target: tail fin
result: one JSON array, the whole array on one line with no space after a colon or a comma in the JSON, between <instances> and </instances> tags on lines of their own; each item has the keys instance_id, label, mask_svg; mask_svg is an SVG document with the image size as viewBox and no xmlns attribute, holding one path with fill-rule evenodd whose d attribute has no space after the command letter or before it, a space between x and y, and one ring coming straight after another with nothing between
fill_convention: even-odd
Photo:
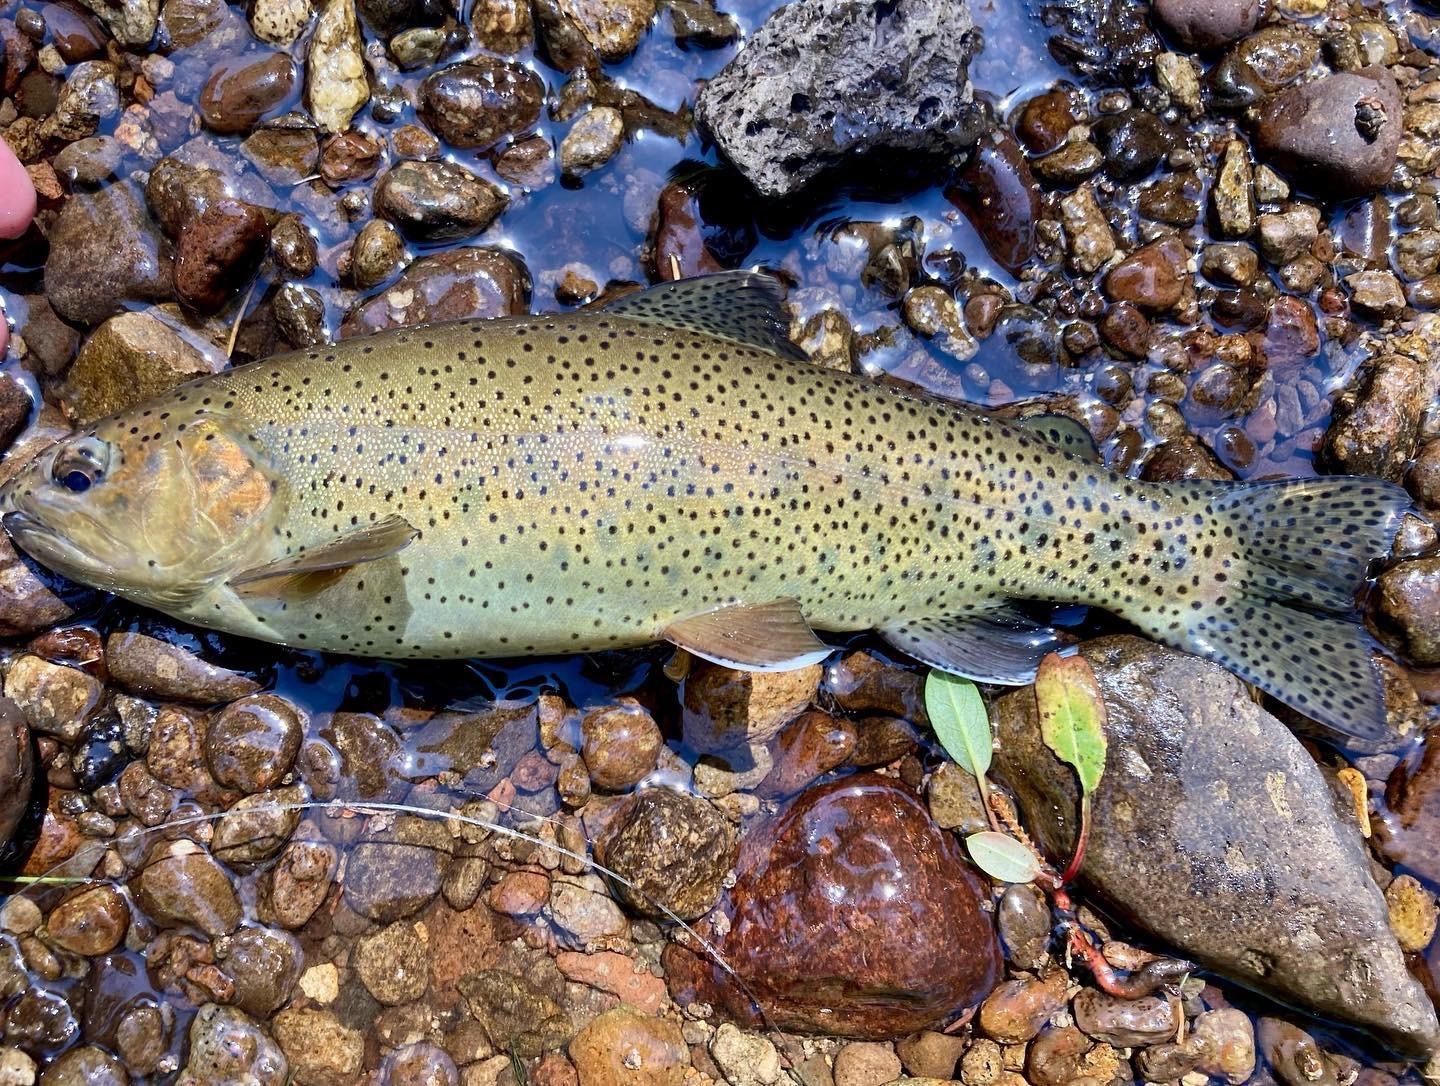
<instances>
[{"instance_id":1,"label":"tail fin","mask_svg":"<svg viewBox=\"0 0 1440 1086\"><path fill-rule=\"evenodd\" d=\"M1389 735L1380 678L1370 656L1377 646L1355 617L1356 599L1374 562L1388 556L1401 516L1412 504L1399 486L1372 479L1332 477L1225 487L1210 500L1209 513L1234 535L1240 560L1223 603L1188 620L1192 650L1218 661L1241 677L1313 719L1344 734L1372 741Z\"/></svg>"}]
</instances>

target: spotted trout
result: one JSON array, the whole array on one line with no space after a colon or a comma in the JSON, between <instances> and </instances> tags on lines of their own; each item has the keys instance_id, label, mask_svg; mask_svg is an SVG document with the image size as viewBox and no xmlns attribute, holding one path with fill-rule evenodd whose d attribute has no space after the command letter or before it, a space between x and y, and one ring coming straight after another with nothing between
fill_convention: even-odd
<instances>
[{"instance_id":1,"label":"spotted trout","mask_svg":"<svg viewBox=\"0 0 1440 1086\"><path fill-rule=\"evenodd\" d=\"M1322 724L1358 736L1382 734L1385 715L1369 639L1355 618L1355 600L1373 562L1385 556L1408 500L1402 489L1373 479L1326 478L1245 485L1205 481L1146 484L1106 470L1073 427L1048 421L1033 429L807 362L786 336L773 280L742 271L663 284L594 311L459 322L394 331L252 363L194 381L53 446L0 490L4 526L23 550L60 573L192 623L285 645L384 658L486 657L587 652L667 640L701 657L741 669L780 670L818 661L829 651L815 632L872 631L928 666L992 683L1024 683L1061 638L1014 602L1043 601L1104 607L1156 640L1210 658Z\"/></svg>"}]
</instances>

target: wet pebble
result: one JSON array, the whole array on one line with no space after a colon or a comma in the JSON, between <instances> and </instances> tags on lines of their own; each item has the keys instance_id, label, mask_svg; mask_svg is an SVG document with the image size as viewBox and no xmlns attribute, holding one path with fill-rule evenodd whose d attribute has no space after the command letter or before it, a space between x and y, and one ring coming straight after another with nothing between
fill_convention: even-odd
<instances>
[{"instance_id":1,"label":"wet pebble","mask_svg":"<svg viewBox=\"0 0 1440 1086\"><path fill-rule=\"evenodd\" d=\"M619 110L606 106L595 106L577 119L566 134L560 145L559 159L562 172L570 176L577 176L598 168L615 156L622 144L624 132L623 118Z\"/></svg>"},{"instance_id":2,"label":"wet pebble","mask_svg":"<svg viewBox=\"0 0 1440 1086\"><path fill-rule=\"evenodd\" d=\"M771 739L809 704L817 691L822 674L821 665L817 664L784 672L742 672L694 659L684 684L683 695L684 716L683 724L686 741L701 752L718 752L736 748L747 743L762 743Z\"/></svg>"},{"instance_id":3,"label":"wet pebble","mask_svg":"<svg viewBox=\"0 0 1440 1086\"><path fill-rule=\"evenodd\" d=\"M737 842L729 822L708 801L664 788L650 788L636 794L608 825L604 834L596 843L596 858L626 881L616 885L617 896L633 912L663 920L672 913L687 921L704 915L716 902L736 860Z\"/></svg>"},{"instance_id":4,"label":"wet pebble","mask_svg":"<svg viewBox=\"0 0 1440 1086\"><path fill-rule=\"evenodd\" d=\"M113 1055L96 1045L86 1044L69 1050L61 1055L40 1074L37 1086L129 1086L130 1078L121 1062Z\"/></svg>"},{"instance_id":5,"label":"wet pebble","mask_svg":"<svg viewBox=\"0 0 1440 1086\"><path fill-rule=\"evenodd\" d=\"M1057 87L1029 99L1022 108L1016 122L1016 135L1031 154L1042 155L1058 149L1064 142L1072 128L1081 123L1083 115L1076 103L1075 95L1066 88Z\"/></svg>"},{"instance_id":6,"label":"wet pebble","mask_svg":"<svg viewBox=\"0 0 1440 1086\"><path fill-rule=\"evenodd\" d=\"M999 971L999 950L989 918L979 910L979 883L966 866L953 836L935 827L917 796L895 781L868 773L809 788L777 816L753 827L741 846L735 885L725 906L732 928L719 942L720 952L764 1004L775 1025L866 1039L886 1038L932 1026L989 991ZM671 945L663 958L675 1002L683 1005L696 995L720 1005L740 1021L751 1021L751 1004L708 964ZM860 894L867 901L865 926L855 925L853 903ZM902 949L918 945L930 948L921 956Z\"/></svg>"},{"instance_id":7,"label":"wet pebble","mask_svg":"<svg viewBox=\"0 0 1440 1086\"><path fill-rule=\"evenodd\" d=\"M305 1086L346 1086L359 1080L364 1058L365 1040L363 1033L345 1026L330 1010L290 1007L275 1015L271 1023L275 1038L284 1054L296 1082Z\"/></svg>"},{"instance_id":8,"label":"wet pebble","mask_svg":"<svg viewBox=\"0 0 1440 1086\"><path fill-rule=\"evenodd\" d=\"M248 794L261 792L278 783L291 769L299 750L303 729L300 713L291 703L275 695L258 694L230 703L211 723L205 737L206 762L216 782Z\"/></svg>"},{"instance_id":9,"label":"wet pebble","mask_svg":"<svg viewBox=\"0 0 1440 1086\"><path fill-rule=\"evenodd\" d=\"M544 100L544 86L535 74L519 64L497 57L482 55L464 63L447 67L428 76L420 86L420 113L437 135L456 148L488 150L508 137L515 137L529 130L537 122Z\"/></svg>"},{"instance_id":10,"label":"wet pebble","mask_svg":"<svg viewBox=\"0 0 1440 1086\"><path fill-rule=\"evenodd\" d=\"M215 372L224 362L218 354L204 351L169 323L142 311L118 314L103 323L87 339L61 388L65 410L77 425L86 425L167 391L191 379Z\"/></svg>"},{"instance_id":11,"label":"wet pebble","mask_svg":"<svg viewBox=\"0 0 1440 1086\"><path fill-rule=\"evenodd\" d=\"M129 926L130 912L124 896L113 886L102 885L83 890L68 898L52 910L46 920L45 937L57 947L84 956L91 957L108 953L121 943Z\"/></svg>"},{"instance_id":12,"label":"wet pebble","mask_svg":"<svg viewBox=\"0 0 1440 1086\"><path fill-rule=\"evenodd\" d=\"M672 1021L641 1015L623 1007L601 1014L576 1035L568 1047L568 1053L583 1086L683 1086L692 1070L690 1053L679 1026Z\"/></svg>"},{"instance_id":13,"label":"wet pebble","mask_svg":"<svg viewBox=\"0 0 1440 1086\"><path fill-rule=\"evenodd\" d=\"M77 193L64 203L49 235L49 254L45 266L45 295L63 319L92 325L138 302L168 300L173 297L170 261L158 229L145 210L138 188L127 182L117 182L94 193Z\"/></svg>"},{"instance_id":14,"label":"wet pebble","mask_svg":"<svg viewBox=\"0 0 1440 1086\"><path fill-rule=\"evenodd\" d=\"M392 328L445 320L506 316L527 311L531 284L527 270L505 251L484 247L466 247L423 256L413 262L393 285L357 305L345 318L340 330L341 338Z\"/></svg>"},{"instance_id":15,"label":"wet pebble","mask_svg":"<svg viewBox=\"0 0 1440 1086\"><path fill-rule=\"evenodd\" d=\"M211 204L185 226L177 246L174 274L176 293L182 302L203 313L215 312L248 283L265 255L269 240L269 224L263 211L253 205L236 200L222 200Z\"/></svg>"},{"instance_id":16,"label":"wet pebble","mask_svg":"<svg viewBox=\"0 0 1440 1086\"><path fill-rule=\"evenodd\" d=\"M31 735L18 706L8 697L0 700L0 850L4 849L29 809L34 775L34 761Z\"/></svg>"},{"instance_id":17,"label":"wet pebble","mask_svg":"<svg viewBox=\"0 0 1440 1086\"><path fill-rule=\"evenodd\" d=\"M296 40L307 26L313 14L312 0L255 0L250 11L250 24L255 36L263 41L282 46L290 45Z\"/></svg>"},{"instance_id":18,"label":"wet pebble","mask_svg":"<svg viewBox=\"0 0 1440 1086\"><path fill-rule=\"evenodd\" d=\"M985 807L974 776L950 761L945 761L932 773L927 788L927 799L931 817L942 829L956 829L965 834L986 830L989 825Z\"/></svg>"},{"instance_id":19,"label":"wet pebble","mask_svg":"<svg viewBox=\"0 0 1440 1086\"><path fill-rule=\"evenodd\" d=\"M602 0L560 0L560 8L580 29L602 60L612 63L622 60L634 52L656 12L655 0L619 0L613 3Z\"/></svg>"},{"instance_id":20,"label":"wet pebble","mask_svg":"<svg viewBox=\"0 0 1440 1086\"><path fill-rule=\"evenodd\" d=\"M1203 50L1218 48L1231 44L1252 31L1258 23L1261 9L1260 0L1157 0L1152 10L1167 32L1188 49Z\"/></svg>"},{"instance_id":21,"label":"wet pebble","mask_svg":"<svg viewBox=\"0 0 1440 1086\"><path fill-rule=\"evenodd\" d=\"M304 967L304 955L298 941L286 932L259 926L246 926L215 941L216 962L234 984L233 1004L262 1020L289 1001Z\"/></svg>"},{"instance_id":22,"label":"wet pebble","mask_svg":"<svg viewBox=\"0 0 1440 1086\"><path fill-rule=\"evenodd\" d=\"M847 1044L836 1053L833 1066L835 1086L883 1086L900 1077L903 1069L899 1058L890 1044L877 1042L854 1042Z\"/></svg>"},{"instance_id":23,"label":"wet pebble","mask_svg":"<svg viewBox=\"0 0 1440 1086\"><path fill-rule=\"evenodd\" d=\"M414 923L401 921L361 938L355 945L351 961L361 982L378 1003L388 1006L396 1006L419 999L428 986L427 948Z\"/></svg>"},{"instance_id":24,"label":"wet pebble","mask_svg":"<svg viewBox=\"0 0 1440 1086\"><path fill-rule=\"evenodd\" d=\"M966 1038L935 1031L922 1031L896 1042L896 1053L900 1058L905 1072L914 1077L948 1080L957 1078L959 1061L969 1043Z\"/></svg>"},{"instance_id":25,"label":"wet pebble","mask_svg":"<svg viewBox=\"0 0 1440 1086\"><path fill-rule=\"evenodd\" d=\"M1136 999L1124 999L1087 987L1074 998L1072 1009L1077 1027L1092 1038L1120 1047L1135 1047L1163 1042L1173 1039L1179 1024L1174 1003L1163 996L1147 996Z\"/></svg>"},{"instance_id":26,"label":"wet pebble","mask_svg":"<svg viewBox=\"0 0 1440 1086\"><path fill-rule=\"evenodd\" d=\"M375 197L376 212L396 225L409 237L425 241L458 240L476 235L492 222L506 207L509 199L498 187L454 163L437 162L400 162L383 176L376 188Z\"/></svg>"},{"instance_id":27,"label":"wet pebble","mask_svg":"<svg viewBox=\"0 0 1440 1086\"><path fill-rule=\"evenodd\" d=\"M1362 195L1386 185L1394 169L1403 127L1402 104L1393 78L1381 67L1357 72L1340 72L1289 89L1263 105L1255 132L1257 150L1304 188L1328 199Z\"/></svg>"},{"instance_id":28,"label":"wet pebble","mask_svg":"<svg viewBox=\"0 0 1440 1086\"><path fill-rule=\"evenodd\" d=\"M348 265L342 261L342 272L348 267L347 278L362 290L377 286L391 278L401 270L405 259L405 244L396 227L383 220L375 219L366 223L359 233L347 257Z\"/></svg>"},{"instance_id":29,"label":"wet pebble","mask_svg":"<svg viewBox=\"0 0 1440 1086\"><path fill-rule=\"evenodd\" d=\"M1238 1009L1222 1008L1203 1012L1195 1018L1186 1046L1197 1055L1196 1069L1209 1076L1226 1079L1232 1086L1239 1086L1254 1074L1256 1063L1256 1039L1251 1017Z\"/></svg>"},{"instance_id":30,"label":"wet pebble","mask_svg":"<svg viewBox=\"0 0 1440 1086\"><path fill-rule=\"evenodd\" d=\"M188 841L181 841L173 844L145 867L131 884L136 900L147 916L162 927L193 926L213 937L233 930L241 920L241 905L229 876L213 858Z\"/></svg>"},{"instance_id":31,"label":"wet pebble","mask_svg":"<svg viewBox=\"0 0 1440 1086\"><path fill-rule=\"evenodd\" d=\"M1276 265L1283 265L1310 251L1318 239L1320 215L1318 208L1307 204L1296 204L1281 212L1260 215L1257 224L1260 250L1265 259Z\"/></svg>"},{"instance_id":32,"label":"wet pebble","mask_svg":"<svg viewBox=\"0 0 1440 1086\"><path fill-rule=\"evenodd\" d=\"M328 894L338 865L338 854L334 846L319 841L293 841L282 850L276 863L262 875L259 914L269 922L293 930L303 927Z\"/></svg>"},{"instance_id":33,"label":"wet pebble","mask_svg":"<svg viewBox=\"0 0 1440 1086\"><path fill-rule=\"evenodd\" d=\"M1391 272L1379 270L1366 270L1345 277L1344 282L1350 293L1351 304L1358 311L1379 318L1393 318L1402 315L1406 305L1406 299L1401 283Z\"/></svg>"},{"instance_id":34,"label":"wet pebble","mask_svg":"<svg viewBox=\"0 0 1440 1086\"><path fill-rule=\"evenodd\" d=\"M488 899L490 907L499 913L509 916L530 916L538 914L548 901L550 889L550 878L541 872L521 870L505 873L491 889Z\"/></svg>"},{"instance_id":35,"label":"wet pebble","mask_svg":"<svg viewBox=\"0 0 1440 1086\"><path fill-rule=\"evenodd\" d=\"M582 753L592 781L597 786L608 791L624 791L633 787L654 769L664 741L659 728L647 710L636 704L620 704L591 711L585 716L581 724Z\"/></svg>"},{"instance_id":36,"label":"wet pebble","mask_svg":"<svg viewBox=\"0 0 1440 1086\"><path fill-rule=\"evenodd\" d=\"M381 1071L386 1086L460 1086L460 1072L451 1056L440 1046L426 1042L417 1042L401 1046L387 1055ZM531 1079L539 1086L538 1074Z\"/></svg>"},{"instance_id":37,"label":"wet pebble","mask_svg":"<svg viewBox=\"0 0 1440 1086\"><path fill-rule=\"evenodd\" d=\"M780 732L774 744L772 769L757 788L757 792L765 797L786 798L799 792L829 771L845 763L854 750L856 739L855 726L849 721L818 710L803 713Z\"/></svg>"},{"instance_id":38,"label":"wet pebble","mask_svg":"<svg viewBox=\"0 0 1440 1086\"><path fill-rule=\"evenodd\" d=\"M946 196L965 212L992 257L1014 274L1031 261L1036 241L1035 228L1041 217L1039 191L1023 151L1015 139L1001 129L979 142L956 177L956 183L946 190Z\"/></svg>"},{"instance_id":39,"label":"wet pebble","mask_svg":"<svg viewBox=\"0 0 1440 1086\"><path fill-rule=\"evenodd\" d=\"M253 1081L256 1086L284 1086L289 1080L289 1065L281 1049L258 1022L238 1008L209 1003L201 1006L191 1024L189 1031L188 1057L176 1086L206 1086L211 1083L227 1081Z\"/></svg>"},{"instance_id":40,"label":"wet pebble","mask_svg":"<svg viewBox=\"0 0 1440 1086\"><path fill-rule=\"evenodd\" d=\"M1179 238L1169 237L1138 248L1109 270L1104 279L1104 290L1114 301L1128 302L1150 312L1162 312L1176 306L1181 299L1186 276L1186 251Z\"/></svg>"},{"instance_id":41,"label":"wet pebble","mask_svg":"<svg viewBox=\"0 0 1440 1086\"><path fill-rule=\"evenodd\" d=\"M1311 358L1319 353L1321 342L1319 330L1313 310L1307 302L1289 295L1282 295L1273 303L1260 345L1261 352L1269 367L1278 374L1292 374Z\"/></svg>"},{"instance_id":42,"label":"wet pebble","mask_svg":"<svg viewBox=\"0 0 1440 1086\"><path fill-rule=\"evenodd\" d=\"M1065 1004L1068 979L1063 971L1054 971L1042 977L1032 977L1007 980L992 991L981 1005L978 1017L979 1028L988 1036L1005 1044L1019 1044L1033 1039L1040 1030Z\"/></svg>"},{"instance_id":43,"label":"wet pebble","mask_svg":"<svg viewBox=\"0 0 1440 1086\"><path fill-rule=\"evenodd\" d=\"M217 858L232 866L255 864L269 859L284 845L299 823L302 812L292 806L309 800L309 793L302 784L243 797L231 806L215 824L211 848Z\"/></svg>"},{"instance_id":44,"label":"wet pebble","mask_svg":"<svg viewBox=\"0 0 1440 1086\"><path fill-rule=\"evenodd\" d=\"M278 53L249 54L223 60L213 68L200 92L198 109L207 126L215 132L229 134L247 131L260 121L288 104L297 85L296 65L286 54Z\"/></svg>"},{"instance_id":45,"label":"wet pebble","mask_svg":"<svg viewBox=\"0 0 1440 1086\"><path fill-rule=\"evenodd\" d=\"M1116 238L1089 186L1083 186L1060 200L1060 206L1065 233L1069 260L1076 270L1084 274L1091 274L1097 271L1113 257L1116 251Z\"/></svg>"},{"instance_id":46,"label":"wet pebble","mask_svg":"<svg viewBox=\"0 0 1440 1086\"><path fill-rule=\"evenodd\" d=\"M1154 113L1133 109L1101 118L1092 128L1093 136L1105 157L1108 175L1118 181L1129 183L1151 175L1175 142L1173 133Z\"/></svg>"},{"instance_id":47,"label":"wet pebble","mask_svg":"<svg viewBox=\"0 0 1440 1086\"><path fill-rule=\"evenodd\" d=\"M389 829L369 831L352 849L347 864L344 886L345 901L358 913L384 924L411 916L427 905L438 893L454 847L453 841L443 826L423 818L404 816Z\"/></svg>"},{"instance_id":48,"label":"wet pebble","mask_svg":"<svg viewBox=\"0 0 1440 1086\"><path fill-rule=\"evenodd\" d=\"M318 139L312 128L275 125L257 129L242 142L240 151L269 183L277 185L293 185L314 174L318 158Z\"/></svg>"},{"instance_id":49,"label":"wet pebble","mask_svg":"<svg viewBox=\"0 0 1440 1086\"><path fill-rule=\"evenodd\" d=\"M1440 558L1419 558L1399 564L1385 571L1379 579L1381 614L1398 634L1407 654L1416 663L1426 667L1440 664Z\"/></svg>"},{"instance_id":50,"label":"wet pebble","mask_svg":"<svg viewBox=\"0 0 1440 1086\"><path fill-rule=\"evenodd\" d=\"M542 1051L562 1047L574 1034L574 1025L556 1001L527 977L499 969L483 969L461 978L457 985L472 1016L480 1023L488 1036L508 1038L513 1051L520 1057L538 1056Z\"/></svg>"},{"instance_id":51,"label":"wet pebble","mask_svg":"<svg viewBox=\"0 0 1440 1086\"><path fill-rule=\"evenodd\" d=\"M1040 968L1047 960L1054 922L1051 910L1043 895L1032 885L1012 885L1006 889L997 906L996 921L1007 961L1021 969L1031 970Z\"/></svg>"},{"instance_id":52,"label":"wet pebble","mask_svg":"<svg viewBox=\"0 0 1440 1086\"><path fill-rule=\"evenodd\" d=\"M127 689L144 696L203 705L227 702L254 693L260 686L254 680L237 672L207 662L188 650L144 634L129 632L115 632L108 636L106 642L106 661L112 678Z\"/></svg>"},{"instance_id":53,"label":"wet pebble","mask_svg":"<svg viewBox=\"0 0 1440 1086\"><path fill-rule=\"evenodd\" d=\"M103 689L97 679L79 669L55 664L34 655L24 654L14 659L5 673L5 693L19 709L30 729L40 735L51 735L68 744L78 740L90 716L98 706Z\"/></svg>"}]
</instances>

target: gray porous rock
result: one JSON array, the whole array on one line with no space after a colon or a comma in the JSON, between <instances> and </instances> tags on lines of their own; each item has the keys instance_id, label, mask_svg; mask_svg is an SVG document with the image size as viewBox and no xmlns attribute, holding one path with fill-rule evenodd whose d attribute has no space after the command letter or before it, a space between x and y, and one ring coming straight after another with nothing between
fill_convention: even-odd
<instances>
[{"instance_id":1,"label":"gray porous rock","mask_svg":"<svg viewBox=\"0 0 1440 1086\"><path fill-rule=\"evenodd\" d=\"M1081 878L1119 917L1209 969L1293 1007L1368 1031L1404 1055L1423 1057L1440 1047L1440 1024L1425 991L1409 972L1389 924L1386 902L1370 874L1364 844L1353 821L1340 817L1333 793L1314 760L1288 729L1254 702L1244 684L1217 665L1127 635L1090 641L1080 649L1098 678L1108 710L1106 770L1092 801L1092 826ZM1058 761L1041 739L1033 689L1022 689L998 701L997 773L1015 789L1032 832L1050 857L1068 857L1073 849L1079 798L1073 770Z\"/></svg>"},{"instance_id":2,"label":"gray porous rock","mask_svg":"<svg viewBox=\"0 0 1440 1086\"><path fill-rule=\"evenodd\" d=\"M822 171L852 155L878 151L948 154L973 145L988 125L967 78L968 64L980 45L965 0L897 0L892 4L874 4L857 0L797 0L774 13L738 55L704 87L697 101L697 120L747 179L764 195L778 197L793 194Z\"/></svg>"}]
</instances>

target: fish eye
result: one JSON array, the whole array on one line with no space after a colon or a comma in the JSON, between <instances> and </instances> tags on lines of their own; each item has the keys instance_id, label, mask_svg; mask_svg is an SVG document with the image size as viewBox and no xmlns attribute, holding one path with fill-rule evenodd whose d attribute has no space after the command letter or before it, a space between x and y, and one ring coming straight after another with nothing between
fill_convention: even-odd
<instances>
[{"instance_id":1,"label":"fish eye","mask_svg":"<svg viewBox=\"0 0 1440 1086\"><path fill-rule=\"evenodd\" d=\"M103 477L108 457L108 445L94 438L85 438L63 450L55 459L51 474L57 484L74 493L82 493L86 491Z\"/></svg>"}]
</instances>

